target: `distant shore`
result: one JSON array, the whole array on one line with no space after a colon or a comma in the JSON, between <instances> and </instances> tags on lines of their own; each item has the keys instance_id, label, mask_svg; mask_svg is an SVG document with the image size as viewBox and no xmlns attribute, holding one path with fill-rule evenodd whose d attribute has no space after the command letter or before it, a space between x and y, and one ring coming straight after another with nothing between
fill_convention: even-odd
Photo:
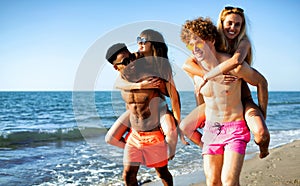
<instances>
[{"instance_id":1,"label":"distant shore","mask_svg":"<svg viewBox=\"0 0 300 186\"><path fill-rule=\"evenodd\" d=\"M277 186L290 185L300 186L300 160L299 156L300 152L300 140L296 140L291 143L275 148L270 150L270 155L263 159L259 159L258 155L255 155L252 159L245 160L240 178L241 185L254 186L279 185ZM205 182L203 172L195 172L191 174L174 177L174 186L206 186ZM154 186L163 185L159 182L152 182L144 185L150 186Z\"/></svg>"}]
</instances>

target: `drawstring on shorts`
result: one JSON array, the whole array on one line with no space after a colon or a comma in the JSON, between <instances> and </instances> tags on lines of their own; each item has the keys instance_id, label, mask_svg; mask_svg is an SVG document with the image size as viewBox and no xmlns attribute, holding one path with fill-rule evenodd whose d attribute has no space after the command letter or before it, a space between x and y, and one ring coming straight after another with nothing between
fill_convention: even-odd
<instances>
[{"instance_id":1,"label":"drawstring on shorts","mask_svg":"<svg viewBox=\"0 0 300 186\"><path fill-rule=\"evenodd\" d=\"M215 126L218 130L217 136L220 134L224 126L224 125L219 124L221 123L215 122L213 126L214 128Z\"/></svg>"}]
</instances>

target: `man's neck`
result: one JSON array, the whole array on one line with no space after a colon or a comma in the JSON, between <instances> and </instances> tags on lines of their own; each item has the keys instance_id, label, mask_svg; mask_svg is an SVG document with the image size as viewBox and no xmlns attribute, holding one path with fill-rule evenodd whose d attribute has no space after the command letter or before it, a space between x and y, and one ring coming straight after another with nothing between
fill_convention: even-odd
<instances>
[{"instance_id":1,"label":"man's neck","mask_svg":"<svg viewBox=\"0 0 300 186\"><path fill-rule=\"evenodd\" d=\"M217 58L218 55L214 47L210 47L211 50L207 51L206 50L205 58L200 62L202 66L205 69L203 70L209 71L215 67L219 64L219 61L217 60L218 56Z\"/></svg>"}]
</instances>

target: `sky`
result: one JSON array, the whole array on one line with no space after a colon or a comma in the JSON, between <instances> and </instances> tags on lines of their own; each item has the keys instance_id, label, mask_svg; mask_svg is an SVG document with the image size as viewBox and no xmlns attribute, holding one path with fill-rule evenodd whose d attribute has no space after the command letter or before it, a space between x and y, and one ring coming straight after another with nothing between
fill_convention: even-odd
<instances>
[{"instance_id":1,"label":"sky","mask_svg":"<svg viewBox=\"0 0 300 186\"><path fill-rule=\"evenodd\" d=\"M263 74L268 81L270 91L300 91L300 83L299 79L300 69L299 33L300 27L300 2L296 0L283 1L278 0L262 1L258 0L244 1L230 1L216 0L208 1L200 0L178 1L174 0L130 1L112 0L108 1L78 0L0 0L0 91L46 91L87 89L100 90L108 90L113 89L113 85L118 74L105 59L105 53L108 47L117 42L125 42L133 52L137 49L135 39L143 29L150 28L155 29L163 34L169 47L169 56L176 71L175 83L179 85L179 90L189 89L193 85L181 69L181 65L189 54L180 41L179 35L181 26L187 20L195 19L200 16L209 17L216 23L220 11L227 5L237 6L244 9L247 18L248 34L251 40L254 51L253 67Z\"/></svg>"}]
</instances>

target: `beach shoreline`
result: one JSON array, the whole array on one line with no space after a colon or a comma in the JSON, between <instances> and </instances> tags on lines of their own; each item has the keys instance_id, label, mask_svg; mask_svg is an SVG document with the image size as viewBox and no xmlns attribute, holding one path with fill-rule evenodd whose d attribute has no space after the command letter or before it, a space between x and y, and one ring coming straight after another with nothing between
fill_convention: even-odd
<instances>
[{"instance_id":1,"label":"beach shoreline","mask_svg":"<svg viewBox=\"0 0 300 186\"><path fill-rule=\"evenodd\" d=\"M270 150L270 155L263 159L260 159L257 154L244 161L244 163L240 178L241 185L253 186L276 185L295 185L300 186L300 158L296 155L300 154L300 140L294 140L293 142L274 148ZM197 171L190 174L178 176L174 177L174 186L205 186L205 179L204 175L202 171ZM161 182L152 182L144 185L148 186L157 186L162 185Z\"/></svg>"},{"instance_id":2,"label":"beach shoreline","mask_svg":"<svg viewBox=\"0 0 300 186\"><path fill-rule=\"evenodd\" d=\"M5 143L0 149L0 185L110 185L119 186L125 184L122 178L123 166L123 150L106 143L104 139L107 129L112 126L119 114L123 112L121 95L111 91L89 92L79 92L78 102L83 113L75 117L73 104L74 96L72 92L61 91L53 92L11 92L0 92L2 103L7 106L2 109L2 119L5 119L0 127L0 143ZM270 148L289 143L294 139L300 139L300 92L269 92L268 118L266 122L271 136ZM179 142L177 146L175 158L169 162L169 169L174 178L175 185L183 186L194 184L199 184L205 180L203 173L203 160L201 156L202 151L196 144L184 145ZM182 102L182 118L186 117L195 106L194 91L179 91ZM141 166L137 177L141 184L148 182L162 184L157 177L155 169ZM252 139L247 145L246 158L259 160L257 153L258 147ZM289 181L297 183L297 178ZM90 109L95 103L96 109ZM259 173L252 172L252 177ZM257 100L256 93L252 97ZM92 104L88 103L92 99Z\"/></svg>"}]
</instances>

